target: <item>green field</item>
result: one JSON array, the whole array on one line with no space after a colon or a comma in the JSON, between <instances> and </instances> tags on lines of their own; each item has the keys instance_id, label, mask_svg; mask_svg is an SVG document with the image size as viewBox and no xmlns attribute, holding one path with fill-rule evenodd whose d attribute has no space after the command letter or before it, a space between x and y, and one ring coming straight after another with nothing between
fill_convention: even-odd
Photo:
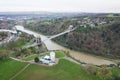
<instances>
[{"instance_id":1,"label":"green field","mask_svg":"<svg viewBox=\"0 0 120 80\"><path fill-rule=\"evenodd\" d=\"M116 16L113 14L108 14L107 17L118 17L120 16Z\"/></svg>"},{"instance_id":2,"label":"green field","mask_svg":"<svg viewBox=\"0 0 120 80\"><path fill-rule=\"evenodd\" d=\"M51 67L40 66L36 65L30 65L27 69L14 79L15 80L102 80L97 77L89 74L86 74L86 73L83 67L80 66L72 62L62 59L63 60L60 60L59 64L55 66Z\"/></svg>"},{"instance_id":3,"label":"green field","mask_svg":"<svg viewBox=\"0 0 120 80\"><path fill-rule=\"evenodd\" d=\"M120 80L120 69L116 68L113 68L112 70L113 76L116 78L113 80Z\"/></svg>"},{"instance_id":4,"label":"green field","mask_svg":"<svg viewBox=\"0 0 120 80\"><path fill-rule=\"evenodd\" d=\"M56 51L55 54L56 52L55 57L57 58L61 58L65 56L65 53L62 51Z\"/></svg>"},{"instance_id":5,"label":"green field","mask_svg":"<svg viewBox=\"0 0 120 80\"><path fill-rule=\"evenodd\" d=\"M5 61L0 61L0 80L8 80L18 72L28 63L23 63L12 60L7 60Z\"/></svg>"},{"instance_id":6,"label":"green field","mask_svg":"<svg viewBox=\"0 0 120 80\"><path fill-rule=\"evenodd\" d=\"M0 50L6 50L2 47L0 47Z\"/></svg>"},{"instance_id":7,"label":"green field","mask_svg":"<svg viewBox=\"0 0 120 80\"><path fill-rule=\"evenodd\" d=\"M83 69L85 68L77 64L64 59L61 59L59 63L59 64L56 65L51 67L47 67L34 64L31 64L28 68L13 79L14 80L104 80L102 79L101 79L98 77L94 75L86 73L85 69ZM13 60L8 60L0 62L0 80L8 80L16 74L21 70L24 68L27 63L18 62ZM113 68L112 71L113 75L116 76L120 76L120 70L115 68ZM117 78L113 80L119 80L119 78L117 79Z\"/></svg>"},{"instance_id":8,"label":"green field","mask_svg":"<svg viewBox=\"0 0 120 80\"><path fill-rule=\"evenodd\" d=\"M34 54L23 58L23 60L27 61L34 60L34 58L38 56L37 54Z\"/></svg>"}]
</instances>

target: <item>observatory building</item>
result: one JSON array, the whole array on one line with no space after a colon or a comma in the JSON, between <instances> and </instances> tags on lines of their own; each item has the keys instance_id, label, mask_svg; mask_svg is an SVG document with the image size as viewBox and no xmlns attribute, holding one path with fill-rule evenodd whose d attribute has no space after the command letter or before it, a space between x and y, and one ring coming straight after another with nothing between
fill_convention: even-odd
<instances>
[{"instance_id":1,"label":"observatory building","mask_svg":"<svg viewBox=\"0 0 120 80\"><path fill-rule=\"evenodd\" d=\"M46 55L39 58L41 63L49 65L52 63L55 63L55 52L52 51L51 53L50 51L50 55Z\"/></svg>"}]
</instances>

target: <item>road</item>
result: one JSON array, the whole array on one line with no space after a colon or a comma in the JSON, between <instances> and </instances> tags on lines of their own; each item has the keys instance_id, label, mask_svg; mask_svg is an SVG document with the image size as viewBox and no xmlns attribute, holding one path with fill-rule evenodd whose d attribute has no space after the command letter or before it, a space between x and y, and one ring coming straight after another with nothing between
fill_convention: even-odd
<instances>
[{"instance_id":1,"label":"road","mask_svg":"<svg viewBox=\"0 0 120 80\"><path fill-rule=\"evenodd\" d=\"M0 32L7 32L14 33L18 33L15 31L3 29L0 29Z\"/></svg>"},{"instance_id":2,"label":"road","mask_svg":"<svg viewBox=\"0 0 120 80\"><path fill-rule=\"evenodd\" d=\"M77 28L72 28L74 29L69 29L56 35L54 35L43 41L44 42L48 40L50 40L54 38L58 37L65 34L75 30Z\"/></svg>"}]
</instances>

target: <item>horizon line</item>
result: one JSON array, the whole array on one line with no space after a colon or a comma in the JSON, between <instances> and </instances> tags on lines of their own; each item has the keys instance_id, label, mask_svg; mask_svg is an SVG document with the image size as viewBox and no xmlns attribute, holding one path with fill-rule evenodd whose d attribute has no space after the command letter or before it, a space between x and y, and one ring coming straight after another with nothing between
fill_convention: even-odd
<instances>
[{"instance_id":1,"label":"horizon line","mask_svg":"<svg viewBox=\"0 0 120 80\"><path fill-rule=\"evenodd\" d=\"M88 12L76 11L0 11L0 13L18 13L22 12L20 13L25 12L25 13L29 12L27 13L34 12L40 12L53 13L101 13L108 14L106 13L116 14L114 13L120 14L120 12Z\"/></svg>"}]
</instances>

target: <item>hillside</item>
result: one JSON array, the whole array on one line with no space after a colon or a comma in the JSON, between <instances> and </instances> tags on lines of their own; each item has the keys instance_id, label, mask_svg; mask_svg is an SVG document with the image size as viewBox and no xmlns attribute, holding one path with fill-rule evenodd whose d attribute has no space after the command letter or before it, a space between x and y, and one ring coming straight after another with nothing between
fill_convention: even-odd
<instances>
[{"instance_id":1,"label":"hillside","mask_svg":"<svg viewBox=\"0 0 120 80\"><path fill-rule=\"evenodd\" d=\"M98 55L104 56L112 58L120 58L120 43L120 21L119 23L120 18L118 17L113 18L109 17L79 17L75 18L59 18L47 21L40 22L28 23L24 23L24 25L25 27L35 31L40 32L46 35L52 35L57 34L67 29L68 29L69 25L72 25L78 28L74 31L68 34L66 34L57 38L54 39L54 41L62 45L71 49L84 52L93 54Z\"/></svg>"}]
</instances>

